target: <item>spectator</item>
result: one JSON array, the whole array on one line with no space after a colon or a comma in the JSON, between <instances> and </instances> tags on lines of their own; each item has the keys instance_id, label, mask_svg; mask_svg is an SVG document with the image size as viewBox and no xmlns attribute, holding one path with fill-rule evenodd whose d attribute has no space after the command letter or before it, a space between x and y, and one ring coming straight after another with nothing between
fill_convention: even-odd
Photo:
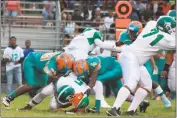
<instances>
[{"instance_id":1,"label":"spectator","mask_svg":"<svg viewBox=\"0 0 177 118\"><path fill-rule=\"evenodd\" d=\"M114 23L114 16L113 18L114 14L113 11L109 11L109 16L105 17L104 21L105 27L106 25L107 30L109 30L111 24Z\"/></svg>"},{"instance_id":2,"label":"spectator","mask_svg":"<svg viewBox=\"0 0 177 118\"><path fill-rule=\"evenodd\" d=\"M91 20L97 19L95 18L98 16L100 16L101 18L100 8L96 8L93 12L93 14L91 15L93 15Z\"/></svg>"},{"instance_id":3,"label":"spectator","mask_svg":"<svg viewBox=\"0 0 177 118\"><path fill-rule=\"evenodd\" d=\"M149 21L149 20L153 20L154 15L153 10L153 6L151 4L147 4L146 9L146 10L142 12L141 17L142 24L143 23L145 23Z\"/></svg>"},{"instance_id":4,"label":"spectator","mask_svg":"<svg viewBox=\"0 0 177 118\"><path fill-rule=\"evenodd\" d=\"M81 24L80 21L84 20L83 19L82 15L81 17L81 13L77 8L76 10L75 8L74 13L72 16L73 21L75 21L76 27L76 32L81 32L82 29L80 28Z\"/></svg>"},{"instance_id":5,"label":"spectator","mask_svg":"<svg viewBox=\"0 0 177 118\"><path fill-rule=\"evenodd\" d=\"M85 6L83 7L83 11L81 15L82 16L84 20L86 20L90 21L92 19L93 13L93 5L88 5L87 7Z\"/></svg>"},{"instance_id":6,"label":"spectator","mask_svg":"<svg viewBox=\"0 0 177 118\"><path fill-rule=\"evenodd\" d=\"M155 14L155 20L156 20L161 16L165 14L162 12L162 7L159 6L156 13Z\"/></svg>"},{"instance_id":7,"label":"spectator","mask_svg":"<svg viewBox=\"0 0 177 118\"><path fill-rule=\"evenodd\" d=\"M98 16L93 20L94 24L93 22L93 27L99 27L101 22L102 21L103 21L101 17L102 16Z\"/></svg>"},{"instance_id":8,"label":"spectator","mask_svg":"<svg viewBox=\"0 0 177 118\"><path fill-rule=\"evenodd\" d=\"M114 7L115 3L115 0L103 0L103 7L104 11L105 9Z\"/></svg>"},{"instance_id":9,"label":"spectator","mask_svg":"<svg viewBox=\"0 0 177 118\"><path fill-rule=\"evenodd\" d=\"M46 19L47 20L53 20L54 18L54 14L53 9L54 11L54 6L55 2L52 0L46 0L48 1L44 1L44 7L42 13L42 14L44 18L44 25L48 24L47 23Z\"/></svg>"},{"instance_id":10,"label":"spectator","mask_svg":"<svg viewBox=\"0 0 177 118\"><path fill-rule=\"evenodd\" d=\"M145 10L146 6L142 3L142 0L136 0L136 5L135 3L134 8L137 8L135 9L141 13Z\"/></svg>"},{"instance_id":11,"label":"spectator","mask_svg":"<svg viewBox=\"0 0 177 118\"><path fill-rule=\"evenodd\" d=\"M23 52L22 48L20 48L20 47L16 45L16 39L13 35L11 38L10 36L9 42L9 46L4 50L3 61L6 62L6 69L7 85L7 91L8 89L7 94L9 95L12 91L13 78L14 76L17 83L19 87L20 86L22 85L22 79L21 68L21 64L23 60L24 55Z\"/></svg>"},{"instance_id":12,"label":"spectator","mask_svg":"<svg viewBox=\"0 0 177 118\"><path fill-rule=\"evenodd\" d=\"M75 28L75 24L72 20L72 16L70 15L68 15L67 18L66 27L65 25L64 33L68 35L69 35L69 37L74 34Z\"/></svg>"},{"instance_id":13,"label":"spectator","mask_svg":"<svg viewBox=\"0 0 177 118\"><path fill-rule=\"evenodd\" d=\"M166 0L165 0L162 5L161 4L163 14L167 14L168 12L171 8L170 2Z\"/></svg>"},{"instance_id":14,"label":"spectator","mask_svg":"<svg viewBox=\"0 0 177 118\"><path fill-rule=\"evenodd\" d=\"M131 16L130 14L130 19L134 21L139 21L139 17L137 13L137 11L134 7L132 10Z\"/></svg>"},{"instance_id":15,"label":"spectator","mask_svg":"<svg viewBox=\"0 0 177 118\"><path fill-rule=\"evenodd\" d=\"M25 59L30 52L34 52L34 51L31 47L30 49L31 43L31 41L30 40L26 40L25 43L26 49L24 51L24 57Z\"/></svg>"},{"instance_id":16,"label":"spectator","mask_svg":"<svg viewBox=\"0 0 177 118\"><path fill-rule=\"evenodd\" d=\"M7 16L11 16L15 17L20 15L21 17L22 14L20 6L20 1L18 0L14 1L10 0L7 0L6 3L5 14L3 15Z\"/></svg>"},{"instance_id":17,"label":"spectator","mask_svg":"<svg viewBox=\"0 0 177 118\"><path fill-rule=\"evenodd\" d=\"M176 3L171 6L171 10L176 10Z\"/></svg>"}]
</instances>

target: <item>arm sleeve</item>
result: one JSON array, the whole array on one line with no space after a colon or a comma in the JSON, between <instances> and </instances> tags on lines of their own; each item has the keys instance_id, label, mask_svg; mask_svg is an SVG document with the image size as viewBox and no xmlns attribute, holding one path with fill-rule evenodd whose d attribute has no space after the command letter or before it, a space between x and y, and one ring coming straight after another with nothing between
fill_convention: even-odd
<instances>
[{"instance_id":1,"label":"arm sleeve","mask_svg":"<svg viewBox=\"0 0 177 118\"><path fill-rule=\"evenodd\" d=\"M104 49L112 51L121 52L122 49L120 47L116 47L116 45L114 44L109 43L109 44L100 40L101 39L95 39L95 44L101 48Z\"/></svg>"},{"instance_id":2,"label":"arm sleeve","mask_svg":"<svg viewBox=\"0 0 177 118\"><path fill-rule=\"evenodd\" d=\"M157 42L157 47L158 45L160 49L163 50L176 50L176 48L175 37L171 35L165 35L163 39L160 41L159 42L158 44Z\"/></svg>"}]
</instances>

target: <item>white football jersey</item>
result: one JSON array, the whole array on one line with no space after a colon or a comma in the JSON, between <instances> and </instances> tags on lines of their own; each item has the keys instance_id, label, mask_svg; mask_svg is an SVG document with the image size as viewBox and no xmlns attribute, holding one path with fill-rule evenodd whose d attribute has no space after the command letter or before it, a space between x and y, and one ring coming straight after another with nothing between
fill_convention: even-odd
<instances>
[{"instance_id":1,"label":"white football jersey","mask_svg":"<svg viewBox=\"0 0 177 118\"><path fill-rule=\"evenodd\" d=\"M96 46L94 41L96 40L94 39L100 39L101 41L103 37L102 36L101 32L96 30L92 28L86 28L83 33L79 35L72 39L72 40L69 45L64 48L66 51L71 50L76 50L78 49L84 51L88 54L88 52L93 50Z\"/></svg>"},{"instance_id":2,"label":"white football jersey","mask_svg":"<svg viewBox=\"0 0 177 118\"><path fill-rule=\"evenodd\" d=\"M10 58L9 57L11 58L11 62L7 62L6 65L6 71L12 70L12 69L16 67L20 67L22 65L20 64L16 64L15 66L14 62L16 61L19 61L21 57L22 59L24 56L24 54L22 48L21 49L18 45L15 49L10 48L12 47L7 47L4 51L3 58L8 58L6 57Z\"/></svg>"},{"instance_id":3,"label":"white football jersey","mask_svg":"<svg viewBox=\"0 0 177 118\"><path fill-rule=\"evenodd\" d=\"M156 28L156 21L149 21L141 33L133 43L125 48L123 51L129 51L136 55L140 64L141 65L142 65L148 60L155 55L160 51L165 50L175 50L176 45L175 44L175 37L172 35L170 35L161 31Z\"/></svg>"},{"instance_id":4,"label":"white football jersey","mask_svg":"<svg viewBox=\"0 0 177 118\"><path fill-rule=\"evenodd\" d=\"M84 93L87 89L88 87L84 82L77 79L77 75L76 77L73 73L70 73L70 75L66 77L59 77L61 78L57 81L56 86L58 88L62 87L64 85L68 85L72 87L73 89L74 87L75 93L78 93L83 92Z\"/></svg>"}]
</instances>

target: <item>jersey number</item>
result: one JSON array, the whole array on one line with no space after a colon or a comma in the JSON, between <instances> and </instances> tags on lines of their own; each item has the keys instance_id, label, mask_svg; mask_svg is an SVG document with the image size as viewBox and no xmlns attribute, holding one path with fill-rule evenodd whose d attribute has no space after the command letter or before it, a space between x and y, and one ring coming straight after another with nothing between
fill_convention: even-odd
<instances>
[{"instance_id":1,"label":"jersey number","mask_svg":"<svg viewBox=\"0 0 177 118\"><path fill-rule=\"evenodd\" d=\"M76 80L73 82L77 83L80 87L83 83L83 82L79 80Z\"/></svg>"},{"instance_id":2,"label":"jersey number","mask_svg":"<svg viewBox=\"0 0 177 118\"><path fill-rule=\"evenodd\" d=\"M18 54L12 54L12 61L16 62L15 61L17 60L18 56Z\"/></svg>"},{"instance_id":3,"label":"jersey number","mask_svg":"<svg viewBox=\"0 0 177 118\"><path fill-rule=\"evenodd\" d=\"M46 53L42 55L40 60L43 61L50 60L50 58L55 54L53 53Z\"/></svg>"},{"instance_id":4,"label":"jersey number","mask_svg":"<svg viewBox=\"0 0 177 118\"><path fill-rule=\"evenodd\" d=\"M156 45L161 39L163 39L164 36L160 34L156 35L158 36L149 44L152 46ZM160 31L157 29L152 29L151 32L144 35L143 34L143 38L145 38L149 36L151 36L158 33Z\"/></svg>"}]
</instances>

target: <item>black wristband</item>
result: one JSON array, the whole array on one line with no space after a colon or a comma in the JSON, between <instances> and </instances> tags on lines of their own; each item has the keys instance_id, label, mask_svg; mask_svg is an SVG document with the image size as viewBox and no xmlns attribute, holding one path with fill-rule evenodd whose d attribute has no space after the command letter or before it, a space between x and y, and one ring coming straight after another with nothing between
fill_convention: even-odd
<instances>
[{"instance_id":1,"label":"black wristband","mask_svg":"<svg viewBox=\"0 0 177 118\"><path fill-rule=\"evenodd\" d=\"M170 65L169 64L165 64L163 71L167 71L168 73Z\"/></svg>"}]
</instances>

